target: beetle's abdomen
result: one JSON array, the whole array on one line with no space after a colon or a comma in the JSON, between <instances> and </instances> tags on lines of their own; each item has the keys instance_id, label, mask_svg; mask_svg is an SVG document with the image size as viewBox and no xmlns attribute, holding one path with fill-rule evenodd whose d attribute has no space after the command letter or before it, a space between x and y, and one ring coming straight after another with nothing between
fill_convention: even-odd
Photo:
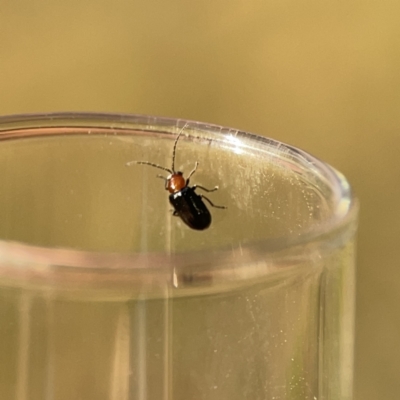
<instances>
[{"instance_id":1,"label":"beetle's abdomen","mask_svg":"<svg viewBox=\"0 0 400 400\"><path fill-rule=\"evenodd\" d=\"M177 214L182 220L186 224L191 228L197 230L203 230L209 227L211 223L211 215L201 197L195 193L194 189L190 187L186 187L176 193L172 193L169 197L170 202Z\"/></svg>"}]
</instances>

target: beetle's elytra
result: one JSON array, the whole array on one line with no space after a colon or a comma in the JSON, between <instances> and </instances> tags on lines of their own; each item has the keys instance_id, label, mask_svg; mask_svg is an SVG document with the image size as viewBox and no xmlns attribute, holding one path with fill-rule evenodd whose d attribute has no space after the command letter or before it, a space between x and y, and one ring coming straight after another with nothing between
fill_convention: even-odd
<instances>
[{"instance_id":1,"label":"beetle's elytra","mask_svg":"<svg viewBox=\"0 0 400 400\"><path fill-rule=\"evenodd\" d=\"M199 185L189 186L190 178L196 171L199 164L197 161L194 168L189 174L186 180L183 176L183 172L175 170L175 162L176 146L181 135L186 126L186 123L177 136L174 143L172 158L172 167L171 169L146 161L132 161L127 163L128 166L135 164L143 164L169 172L168 176L157 175L157 177L164 179L165 183L165 189L169 191L169 200L174 209L173 216L179 216L186 225L195 230L204 230L210 226L212 219L211 215L203 200L206 200L214 208L226 209L226 207L213 204L212 201L203 195L195 193L196 189L201 189L207 192L212 192L218 190L218 185L212 189L208 189Z\"/></svg>"}]
</instances>

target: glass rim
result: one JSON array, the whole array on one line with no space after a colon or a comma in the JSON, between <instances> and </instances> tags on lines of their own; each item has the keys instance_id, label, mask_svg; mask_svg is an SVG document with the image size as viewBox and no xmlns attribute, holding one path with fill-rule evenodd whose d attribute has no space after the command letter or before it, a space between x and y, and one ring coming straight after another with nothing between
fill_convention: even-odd
<instances>
[{"instance_id":1,"label":"glass rim","mask_svg":"<svg viewBox=\"0 0 400 400\"><path fill-rule=\"evenodd\" d=\"M305 163L324 176L336 195L337 201L336 208L329 219L316 228L291 236L246 243L240 249L239 265L249 259L255 261L258 255L264 259L270 257L276 258L280 253L316 242L320 242L333 233L343 231L356 222L358 211L358 199L354 196L346 178L332 167L306 152L295 147L273 139L218 125L182 119L143 115L138 114L64 112L60 113L40 113L0 116L0 141L6 131L9 135L6 139L13 139L13 131L21 130L21 123L24 128L34 129L62 127L81 128L91 127L111 129L118 131L137 125L150 128L155 126L167 128L163 133L168 133L167 129L182 127L185 123L194 130L206 130L220 135L221 139L227 134L235 132L239 137L265 145L282 148L302 159ZM12 255L19 262L29 262L35 264L71 267L81 267L99 269L119 269L142 270L157 269L160 264L164 270L168 265L172 268L181 265L215 264L216 260L232 260L232 247L211 251L201 250L197 252L179 253L111 253L63 248L42 247L25 243L0 240L0 265L3 258L10 259Z\"/></svg>"}]
</instances>

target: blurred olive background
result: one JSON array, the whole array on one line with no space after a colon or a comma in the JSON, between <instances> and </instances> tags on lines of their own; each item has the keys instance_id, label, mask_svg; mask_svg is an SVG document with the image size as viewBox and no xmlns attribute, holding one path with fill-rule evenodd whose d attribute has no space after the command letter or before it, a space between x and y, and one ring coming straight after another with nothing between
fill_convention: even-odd
<instances>
[{"instance_id":1,"label":"blurred olive background","mask_svg":"<svg viewBox=\"0 0 400 400\"><path fill-rule=\"evenodd\" d=\"M266 0L214 0L190 1L116 0L56 1L0 0L0 114L64 111L90 111L140 113L193 119L236 127L296 145L329 162L348 176L361 200L359 243L356 335L355 392L357 400L400 399L400 252L398 242L400 235L400 164L398 160L400 148L400 2L388 0L355 2L307 0L276 1Z\"/></svg>"}]
</instances>

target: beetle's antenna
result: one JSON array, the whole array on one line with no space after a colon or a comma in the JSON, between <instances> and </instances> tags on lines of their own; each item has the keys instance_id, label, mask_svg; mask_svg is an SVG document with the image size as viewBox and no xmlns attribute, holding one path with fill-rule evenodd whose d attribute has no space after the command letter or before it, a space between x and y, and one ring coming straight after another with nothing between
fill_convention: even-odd
<instances>
[{"instance_id":1,"label":"beetle's antenna","mask_svg":"<svg viewBox=\"0 0 400 400\"><path fill-rule=\"evenodd\" d=\"M172 168L173 174L175 171L175 167L174 169L175 161L175 156L177 143L182 133L187 126L189 124L186 122L184 126L183 126L179 132L174 144L173 150L172 161Z\"/></svg>"},{"instance_id":2,"label":"beetle's antenna","mask_svg":"<svg viewBox=\"0 0 400 400\"><path fill-rule=\"evenodd\" d=\"M174 173L169 169L156 164L150 162L144 161L132 161L130 162L129 162L125 165L129 166L133 164L139 164L148 165L168 172L171 174Z\"/></svg>"}]
</instances>

